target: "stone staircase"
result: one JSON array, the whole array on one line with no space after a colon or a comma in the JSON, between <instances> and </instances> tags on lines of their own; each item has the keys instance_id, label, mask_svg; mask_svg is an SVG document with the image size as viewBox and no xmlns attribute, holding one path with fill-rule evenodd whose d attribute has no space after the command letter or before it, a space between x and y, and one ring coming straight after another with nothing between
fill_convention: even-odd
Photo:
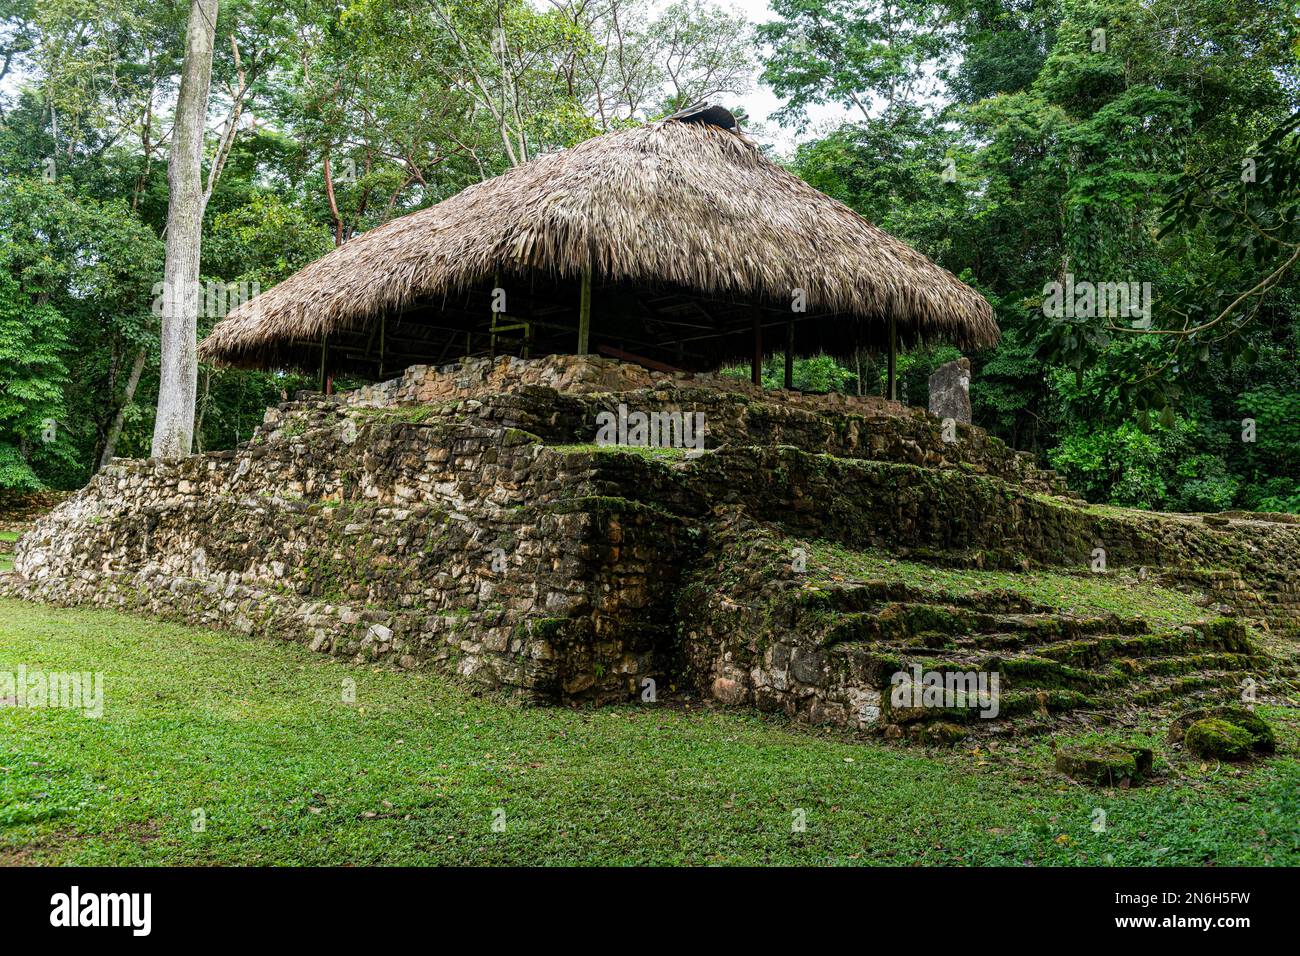
<instances>
[{"instance_id":1,"label":"stone staircase","mask_svg":"<svg viewBox=\"0 0 1300 956\"><path fill-rule=\"evenodd\" d=\"M814 585L789 569L790 541L754 527L735 533L722 562L693 577L680 603L687 671L701 692L729 705L749 705L815 723L841 724L865 731L933 740L956 739L971 734L1041 731L1080 717L1121 723L1137 709L1235 699L1248 681L1258 694L1286 688L1298 667L1267 654L1251 637L1244 620L1222 617L1154 622L1141 614L1085 613L1055 607L1000 586L1010 575L997 575L998 585L960 593L906 582L835 574L830 581L809 566L801 574L818 578ZM767 576L769 589L748 602L739 601L735 582ZM924 679L947 689L950 675L956 694L924 699ZM1115 589L1134 590L1133 582L1116 582ZM981 689L986 694L963 697L962 691Z\"/></svg>"}]
</instances>

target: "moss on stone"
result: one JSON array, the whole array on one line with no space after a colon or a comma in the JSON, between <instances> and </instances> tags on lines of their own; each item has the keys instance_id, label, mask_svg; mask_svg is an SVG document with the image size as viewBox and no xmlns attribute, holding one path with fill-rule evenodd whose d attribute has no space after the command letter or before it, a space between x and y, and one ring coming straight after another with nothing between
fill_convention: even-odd
<instances>
[{"instance_id":1,"label":"moss on stone","mask_svg":"<svg viewBox=\"0 0 1300 956\"><path fill-rule=\"evenodd\" d=\"M944 746L950 746L959 742L967 736L968 731L957 724L945 721L936 721L936 722L924 724L919 728L918 735L921 741L930 744Z\"/></svg>"},{"instance_id":2,"label":"moss on stone","mask_svg":"<svg viewBox=\"0 0 1300 956\"><path fill-rule=\"evenodd\" d=\"M504 428L503 438L503 442L507 444L543 444L543 439L534 433L522 429L511 427Z\"/></svg>"},{"instance_id":3,"label":"moss on stone","mask_svg":"<svg viewBox=\"0 0 1300 956\"><path fill-rule=\"evenodd\" d=\"M1189 752L1204 758L1233 761L1245 760L1251 755L1253 739L1250 733L1242 727L1221 718L1213 717L1197 721L1187 728L1183 743Z\"/></svg>"},{"instance_id":4,"label":"moss on stone","mask_svg":"<svg viewBox=\"0 0 1300 956\"><path fill-rule=\"evenodd\" d=\"M1140 776L1137 756L1129 749L1112 745L1097 744L1062 748L1058 749L1055 764L1058 771L1074 779L1088 783L1105 786L1114 786L1137 780Z\"/></svg>"},{"instance_id":5,"label":"moss on stone","mask_svg":"<svg viewBox=\"0 0 1300 956\"><path fill-rule=\"evenodd\" d=\"M555 501L544 506L545 510L555 514L566 514L585 513L597 515L620 514L643 514L672 520L676 517L663 508L626 498L611 496L582 496Z\"/></svg>"},{"instance_id":6,"label":"moss on stone","mask_svg":"<svg viewBox=\"0 0 1300 956\"><path fill-rule=\"evenodd\" d=\"M1132 755L1134 759L1137 773L1139 777L1149 776L1153 771L1154 757L1153 750L1145 745L1130 743L1122 743L1115 745L1120 749Z\"/></svg>"},{"instance_id":7,"label":"moss on stone","mask_svg":"<svg viewBox=\"0 0 1300 956\"><path fill-rule=\"evenodd\" d=\"M426 421L445 412L456 403L399 405L377 408L359 408L352 410L351 414L373 419L381 422L404 423L418 423Z\"/></svg>"},{"instance_id":8,"label":"moss on stone","mask_svg":"<svg viewBox=\"0 0 1300 956\"><path fill-rule=\"evenodd\" d=\"M560 640L564 634L565 627L570 623L568 618L551 618L531 619L520 622L516 627L516 636L529 636L533 639L550 643Z\"/></svg>"},{"instance_id":9,"label":"moss on stone","mask_svg":"<svg viewBox=\"0 0 1300 956\"><path fill-rule=\"evenodd\" d=\"M588 443L584 444L564 444L547 446L549 451L565 455L622 455L651 460L686 458L689 449L673 447L664 447L621 445L614 444L606 445Z\"/></svg>"},{"instance_id":10,"label":"moss on stone","mask_svg":"<svg viewBox=\"0 0 1300 956\"><path fill-rule=\"evenodd\" d=\"M1273 752L1276 745L1275 735L1270 725L1255 713L1240 706L1227 705L1193 710L1181 715L1172 722L1167 737L1173 743L1184 742L1191 727L1198 722L1213 719L1225 721L1239 728L1249 735L1251 748L1254 752L1263 754Z\"/></svg>"}]
</instances>

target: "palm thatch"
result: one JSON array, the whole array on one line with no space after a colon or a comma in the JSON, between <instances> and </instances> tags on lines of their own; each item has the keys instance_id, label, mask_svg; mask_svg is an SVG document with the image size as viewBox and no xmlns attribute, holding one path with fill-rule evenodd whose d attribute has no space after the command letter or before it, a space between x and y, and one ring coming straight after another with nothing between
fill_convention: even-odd
<instances>
[{"instance_id":1,"label":"palm thatch","mask_svg":"<svg viewBox=\"0 0 1300 956\"><path fill-rule=\"evenodd\" d=\"M291 356L290 343L307 344L372 330L379 316L401 316L419 308L432 315L457 296L509 279L575 283L587 268L604 287L673 289L705 300L759 303L788 319L835 318L833 337L850 341L867 329L877 343L892 317L901 344L947 341L969 350L996 344L1000 335L987 300L926 257L770 161L743 134L711 123L671 119L612 132L512 169L441 202L363 233L223 318L200 347L203 359L238 365L269 364ZM803 290L806 313L790 312L797 290ZM593 334L601 329L602 311L593 309Z\"/></svg>"}]
</instances>

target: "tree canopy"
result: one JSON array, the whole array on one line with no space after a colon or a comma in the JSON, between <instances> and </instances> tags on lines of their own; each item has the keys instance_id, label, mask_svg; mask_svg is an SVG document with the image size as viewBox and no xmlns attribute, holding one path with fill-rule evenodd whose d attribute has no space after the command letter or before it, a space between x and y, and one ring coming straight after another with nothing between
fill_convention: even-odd
<instances>
[{"instance_id":1,"label":"tree canopy","mask_svg":"<svg viewBox=\"0 0 1300 956\"><path fill-rule=\"evenodd\" d=\"M233 1L220 6L205 145L202 286L216 293L198 321L201 336L239 290L264 290L355 235L538 155L705 99L724 103L741 116L760 84L780 101L770 120L747 128L798 175L933 258L990 299L1005 337L997 348L972 356L975 422L1061 470L1089 499L1156 508L1300 510L1300 326L1296 264L1300 259L1300 33L1292 4L1263 0L774 0L763 24L709 0L441 0ZM111 455L147 455L158 382L159 292L168 197L167 168L187 12L183 4L7 0L0 4L0 488L77 487ZM200 368L195 444L213 450L246 439L266 404L314 381L299 375ZM800 356L795 383L808 390L882 391L880 357L865 354L845 367L824 356ZM899 357L900 397L924 405L927 374L956 351L936 348ZM782 358L773 356L765 380L777 385Z\"/></svg>"}]
</instances>

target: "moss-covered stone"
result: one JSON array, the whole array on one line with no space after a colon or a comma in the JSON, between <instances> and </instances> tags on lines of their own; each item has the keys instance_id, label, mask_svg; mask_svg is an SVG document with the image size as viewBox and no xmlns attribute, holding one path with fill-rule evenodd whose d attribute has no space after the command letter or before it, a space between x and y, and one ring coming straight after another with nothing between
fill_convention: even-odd
<instances>
[{"instance_id":1,"label":"moss-covered stone","mask_svg":"<svg viewBox=\"0 0 1300 956\"><path fill-rule=\"evenodd\" d=\"M922 708L907 728L955 726L976 734L996 719L1035 729L1072 708L1102 712L1199 690L1223 691L1257 654L1242 622L1265 616L1274 635L1296 614L1297 566L1300 526L1236 520L1214 530L1187 518L1079 505L1052 474L973 427L946 444L926 413L871 399L766 392L743 383L658 373L597 357L554 356L421 369L336 399L306 396L269 411L254 445L175 461L115 462L69 504L35 523L0 583L27 598L94 603L296 640L339 656L438 664L485 686L505 686L539 699L627 700L646 677L806 719L866 728L891 726L890 676L915 667L945 677L944 704ZM708 455L678 449L593 447L596 415L622 404L646 411L706 414ZM997 707L970 707L965 674L997 679ZM1231 620L1200 624L1202 594L1239 610ZM1088 556L1104 542L1111 571L1091 574ZM1142 570L1197 571L1159 586ZM1272 741L1255 729L1253 747Z\"/></svg>"},{"instance_id":2,"label":"moss-covered stone","mask_svg":"<svg viewBox=\"0 0 1300 956\"><path fill-rule=\"evenodd\" d=\"M1255 753L1266 754L1275 751L1276 742L1274 733L1270 725L1255 713L1240 706L1227 705L1193 710L1181 715L1172 722L1168 734L1168 739L1174 743L1185 742L1185 736L1192 725L1199 721L1215 718L1226 721L1240 728L1250 736L1252 749Z\"/></svg>"},{"instance_id":3,"label":"moss-covered stone","mask_svg":"<svg viewBox=\"0 0 1300 956\"><path fill-rule=\"evenodd\" d=\"M1256 714L1243 708L1234 708L1232 714L1226 719L1247 732L1251 737L1253 750L1258 753L1273 753L1276 745L1274 732L1269 724Z\"/></svg>"},{"instance_id":4,"label":"moss-covered stone","mask_svg":"<svg viewBox=\"0 0 1300 956\"><path fill-rule=\"evenodd\" d=\"M1119 749L1131 754L1134 759L1136 772L1139 777L1145 777L1150 776L1153 770L1154 758L1153 749L1140 744L1122 743L1117 745Z\"/></svg>"},{"instance_id":5,"label":"moss-covered stone","mask_svg":"<svg viewBox=\"0 0 1300 956\"><path fill-rule=\"evenodd\" d=\"M1213 717L1197 721L1187 728L1184 744L1188 751L1202 758L1233 761L1244 760L1251 756L1253 739L1250 733L1238 725L1223 719Z\"/></svg>"},{"instance_id":6,"label":"moss-covered stone","mask_svg":"<svg viewBox=\"0 0 1300 956\"><path fill-rule=\"evenodd\" d=\"M942 721L923 724L918 730L918 736L921 741L928 744L944 746L950 746L956 744L967 736L968 731L962 727L954 723Z\"/></svg>"},{"instance_id":7,"label":"moss-covered stone","mask_svg":"<svg viewBox=\"0 0 1300 956\"><path fill-rule=\"evenodd\" d=\"M1131 750L1123 747L1108 745L1093 745L1062 748L1058 750L1056 758L1056 769L1072 778L1083 782L1106 786L1114 786L1137 780L1140 775L1137 755ZM1149 766L1149 761L1144 760L1144 765Z\"/></svg>"}]
</instances>

